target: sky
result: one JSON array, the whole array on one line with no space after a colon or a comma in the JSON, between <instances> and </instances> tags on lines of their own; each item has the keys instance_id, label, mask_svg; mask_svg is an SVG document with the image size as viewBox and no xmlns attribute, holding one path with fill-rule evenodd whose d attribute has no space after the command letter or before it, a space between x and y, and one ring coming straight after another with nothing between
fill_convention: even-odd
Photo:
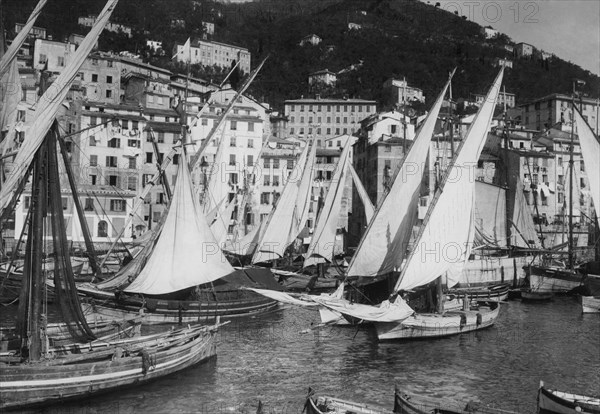
<instances>
[{"instance_id":1,"label":"sky","mask_svg":"<svg viewBox=\"0 0 600 414\"><path fill-rule=\"evenodd\" d=\"M565 60L570 61L600 76L600 0L594 0L491 0L421 0L433 4L439 1L443 9L453 11L458 10L460 14L483 26L490 26L512 38L516 43L525 42L545 51L555 54Z\"/></svg>"}]
</instances>

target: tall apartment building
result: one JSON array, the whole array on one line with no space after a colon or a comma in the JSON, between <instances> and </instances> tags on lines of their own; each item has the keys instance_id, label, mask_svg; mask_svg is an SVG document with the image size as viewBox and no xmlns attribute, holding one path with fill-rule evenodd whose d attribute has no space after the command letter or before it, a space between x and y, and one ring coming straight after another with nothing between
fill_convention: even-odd
<instances>
[{"instance_id":1,"label":"tall apartment building","mask_svg":"<svg viewBox=\"0 0 600 414\"><path fill-rule=\"evenodd\" d=\"M76 45L73 43L67 43L50 40L40 38L35 40L34 45L33 61L32 62L34 70L42 70L47 67L47 71L60 73L70 61L76 49Z\"/></svg>"},{"instance_id":2,"label":"tall apartment building","mask_svg":"<svg viewBox=\"0 0 600 414\"><path fill-rule=\"evenodd\" d=\"M318 96L314 99L306 98L284 101L284 113L288 120L287 125L287 133L292 136L296 136L302 139L315 139L319 147L323 146L326 139L345 134L353 134L359 130L361 121L376 112L376 102L371 100L353 99L336 99L322 98Z\"/></svg>"},{"instance_id":3,"label":"tall apartment building","mask_svg":"<svg viewBox=\"0 0 600 414\"><path fill-rule=\"evenodd\" d=\"M525 128L543 130L551 127L561 121L566 125L571 122L572 114L572 97L568 95L555 93L550 95L539 98L518 106L521 110L521 123ZM575 98L575 105L580 110L583 117L588 123L593 131L598 134L600 130L599 128L600 112L599 104L597 99L583 98Z\"/></svg>"},{"instance_id":4,"label":"tall apartment building","mask_svg":"<svg viewBox=\"0 0 600 414\"><path fill-rule=\"evenodd\" d=\"M175 57L178 62L185 62L189 59L192 64L199 64L205 66L217 66L226 68L230 67L233 61L239 62L239 69L245 73L250 73L251 69L251 54L247 48L212 41L196 39L191 42L189 53L184 46L186 45L176 44Z\"/></svg>"}]
</instances>

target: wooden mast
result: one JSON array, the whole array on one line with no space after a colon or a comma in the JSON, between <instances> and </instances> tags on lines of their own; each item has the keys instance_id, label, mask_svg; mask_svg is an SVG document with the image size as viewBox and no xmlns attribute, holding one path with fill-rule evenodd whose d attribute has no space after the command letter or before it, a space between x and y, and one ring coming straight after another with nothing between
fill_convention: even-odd
<instances>
[{"instance_id":1,"label":"wooden mast","mask_svg":"<svg viewBox=\"0 0 600 414\"><path fill-rule=\"evenodd\" d=\"M575 87L573 84L572 103L572 113L570 143L570 148L569 167L570 171L569 176L569 206L568 229L568 261L569 269L573 269L574 265L573 246L573 179L574 157L574 138L575 116Z\"/></svg>"}]
</instances>

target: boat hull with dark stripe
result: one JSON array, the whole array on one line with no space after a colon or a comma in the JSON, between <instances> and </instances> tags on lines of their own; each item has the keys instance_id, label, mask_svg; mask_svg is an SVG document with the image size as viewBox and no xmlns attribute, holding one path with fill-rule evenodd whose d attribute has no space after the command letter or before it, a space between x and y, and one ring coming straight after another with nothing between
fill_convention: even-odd
<instances>
[{"instance_id":1,"label":"boat hull with dark stripe","mask_svg":"<svg viewBox=\"0 0 600 414\"><path fill-rule=\"evenodd\" d=\"M46 360L31 363L12 365L5 364L0 371L0 409L17 409L60 402L67 400L82 398L132 385L138 385L168 375L212 358L216 355L216 328L193 327L181 329L188 335L178 336L171 342L163 340L161 344L154 347L144 345L138 346L137 351L120 355L116 346L112 353L104 350L99 354L92 352L81 356L85 361L74 363L69 357Z\"/></svg>"},{"instance_id":2,"label":"boat hull with dark stripe","mask_svg":"<svg viewBox=\"0 0 600 414\"><path fill-rule=\"evenodd\" d=\"M538 413L545 414L600 414L600 398L586 396L567 393L548 389L541 385L538 391Z\"/></svg>"}]
</instances>

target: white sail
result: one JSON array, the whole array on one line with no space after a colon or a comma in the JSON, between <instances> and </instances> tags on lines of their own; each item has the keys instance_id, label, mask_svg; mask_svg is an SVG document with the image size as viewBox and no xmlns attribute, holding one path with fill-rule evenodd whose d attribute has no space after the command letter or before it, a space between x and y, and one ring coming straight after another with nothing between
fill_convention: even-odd
<instances>
[{"instance_id":1,"label":"white sail","mask_svg":"<svg viewBox=\"0 0 600 414\"><path fill-rule=\"evenodd\" d=\"M259 241L260 231L263 226L262 224L257 225L244 236L238 240L232 241L227 242L223 250L235 254L243 256L253 254L257 246Z\"/></svg>"},{"instance_id":2,"label":"white sail","mask_svg":"<svg viewBox=\"0 0 600 414\"><path fill-rule=\"evenodd\" d=\"M349 159L350 145L346 145L341 154L323 205L316 224L309 247L305 256L304 267L333 260L335 240L341 212L341 206L347 174L347 166Z\"/></svg>"},{"instance_id":3,"label":"white sail","mask_svg":"<svg viewBox=\"0 0 600 414\"><path fill-rule=\"evenodd\" d=\"M235 208L236 204L235 198L230 201L222 211L219 211L215 221L210 225L210 228L216 241L218 242L219 246L223 246L226 241L227 237L232 214Z\"/></svg>"},{"instance_id":4,"label":"white sail","mask_svg":"<svg viewBox=\"0 0 600 414\"><path fill-rule=\"evenodd\" d=\"M445 94L451 80L445 85L424 122L403 162L388 194L379 207L369 225L348 268L347 276L353 276L372 277L397 271L404 259L408 241L416 219L417 205L425 162L437 119Z\"/></svg>"},{"instance_id":5,"label":"white sail","mask_svg":"<svg viewBox=\"0 0 600 414\"><path fill-rule=\"evenodd\" d=\"M0 60L0 78L2 78L9 68L11 64L15 59L18 53L34 25L42 10L47 1L48 0L40 0L32 12L27 21L21 30L16 36L13 41Z\"/></svg>"},{"instance_id":6,"label":"white sail","mask_svg":"<svg viewBox=\"0 0 600 414\"><path fill-rule=\"evenodd\" d=\"M386 300L376 306L367 305L350 302L344 299L322 296L311 296L312 300L325 307L343 314L348 315L361 320L376 322L393 322L402 321L414 313L414 310L399 296L395 298L394 302Z\"/></svg>"},{"instance_id":7,"label":"white sail","mask_svg":"<svg viewBox=\"0 0 600 414\"><path fill-rule=\"evenodd\" d=\"M225 140L224 133L223 133L220 140L209 174L207 188L204 189L203 206L204 213L209 219L209 223L211 223L210 217L215 217L211 213L219 206L215 213L216 215L222 209L223 202L227 197L230 189L228 181L228 174L226 170L226 161Z\"/></svg>"},{"instance_id":8,"label":"white sail","mask_svg":"<svg viewBox=\"0 0 600 414\"><path fill-rule=\"evenodd\" d=\"M517 181L515 192L515 200L511 223L510 237L512 246L527 247L538 247L538 237L531 212L527 204L523 190L523 184L519 178Z\"/></svg>"},{"instance_id":9,"label":"white sail","mask_svg":"<svg viewBox=\"0 0 600 414\"><path fill-rule=\"evenodd\" d=\"M424 285L445 274L449 288L455 284L470 253L473 233L473 215L476 171L477 163L487 137L503 75L501 69L459 148L456 156L448 170L441 185L428 210L419 234L395 287L396 291L407 290Z\"/></svg>"},{"instance_id":10,"label":"white sail","mask_svg":"<svg viewBox=\"0 0 600 414\"><path fill-rule=\"evenodd\" d=\"M16 131L18 110L18 106L21 99L22 92L20 78L16 58L9 65L7 72L2 77L0 83L0 137L3 136L0 146L0 153L2 156L6 155L7 151L10 146L15 144L14 139Z\"/></svg>"},{"instance_id":11,"label":"white sail","mask_svg":"<svg viewBox=\"0 0 600 414\"><path fill-rule=\"evenodd\" d=\"M193 191L192 182L185 154L182 155L178 168L178 174L170 206L160 235L157 241L152 254L138 276L124 291L128 292L156 295L170 293L213 281L233 272L234 270L225 257L211 232Z\"/></svg>"},{"instance_id":12,"label":"white sail","mask_svg":"<svg viewBox=\"0 0 600 414\"><path fill-rule=\"evenodd\" d=\"M311 194L314 176L317 144L313 141L306 163L298 189L297 200L294 212L294 218L292 232L290 235L290 243L295 239L305 226L309 213L311 202Z\"/></svg>"},{"instance_id":13,"label":"white sail","mask_svg":"<svg viewBox=\"0 0 600 414\"><path fill-rule=\"evenodd\" d=\"M479 247L481 246L499 248L506 247L506 190L499 186L481 181L477 181L475 187L475 207L474 211L475 227L475 233L474 246Z\"/></svg>"},{"instance_id":14,"label":"white sail","mask_svg":"<svg viewBox=\"0 0 600 414\"><path fill-rule=\"evenodd\" d=\"M600 218L600 143L587 123L582 117L578 110L575 111L575 120L583 159L587 170L591 196L595 207L596 217Z\"/></svg>"},{"instance_id":15,"label":"white sail","mask_svg":"<svg viewBox=\"0 0 600 414\"><path fill-rule=\"evenodd\" d=\"M86 37L74 54L71 62L39 99L32 126L27 132L25 139L14 161L14 168L0 191L0 216L9 205L14 197L15 193L25 177L34 156L43 141L55 118L57 111L66 97L72 83L76 77L80 68L95 44L100 33L103 29L116 5L119 0L109 0Z\"/></svg>"},{"instance_id":16,"label":"white sail","mask_svg":"<svg viewBox=\"0 0 600 414\"><path fill-rule=\"evenodd\" d=\"M348 162L348 168L351 174L355 187L363 205L365 213L366 221L368 224L374 215L375 208L369 197L367 192L362 183L356 171L352 165Z\"/></svg>"},{"instance_id":17,"label":"white sail","mask_svg":"<svg viewBox=\"0 0 600 414\"><path fill-rule=\"evenodd\" d=\"M296 207L299 184L304 171L309 149L307 145L304 149L294 169L290 175L276 205L269 216L252 259L252 263L258 263L277 259L283 257L285 250L293 239L291 235L294 230L293 222L294 218L294 212Z\"/></svg>"}]
</instances>

